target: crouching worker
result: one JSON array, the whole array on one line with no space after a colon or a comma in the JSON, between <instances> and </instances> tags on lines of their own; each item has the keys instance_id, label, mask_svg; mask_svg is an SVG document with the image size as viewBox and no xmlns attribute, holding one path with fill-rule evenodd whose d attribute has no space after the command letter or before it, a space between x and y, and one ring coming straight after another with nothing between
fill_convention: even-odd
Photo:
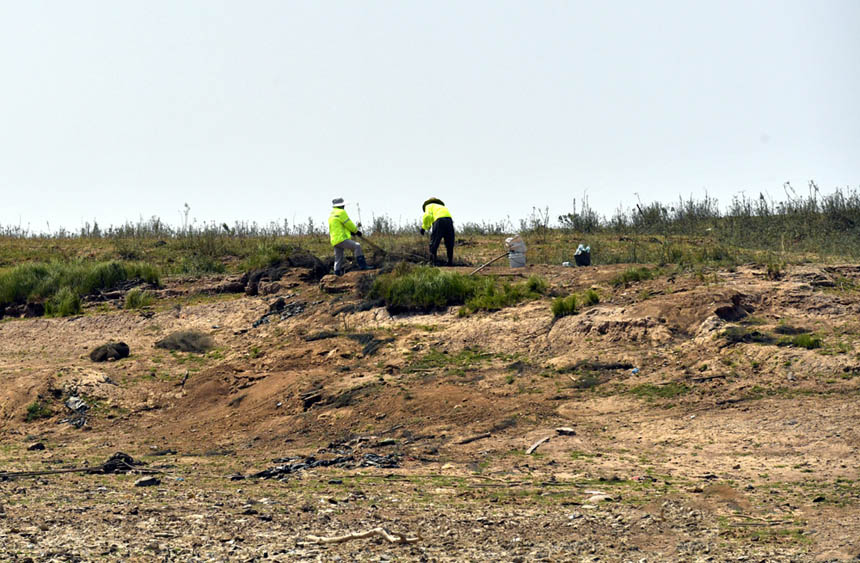
<instances>
[{"instance_id":1,"label":"crouching worker","mask_svg":"<svg viewBox=\"0 0 860 563\"><path fill-rule=\"evenodd\" d=\"M329 219L330 241L335 253L334 271L335 275L340 276L344 274L344 250L349 249L353 251L354 257L360 270L365 270L369 269L362 251L361 245L352 239L352 234L360 238L362 234L348 216L344 208L345 204L343 198L337 198L331 201L333 206Z\"/></svg>"},{"instance_id":2,"label":"crouching worker","mask_svg":"<svg viewBox=\"0 0 860 563\"><path fill-rule=\"evenodd\" d=\"M430 252L434 266L437 263L436 256L439 245L444 240L447 256L447 265L452 267L455 238L455 233L453 220L449 211L441 200L435 198L431 198L424 202L422 208L424 213L420 230L422 235L428 230L430 230Z\"/></svg>"}]
</instances>

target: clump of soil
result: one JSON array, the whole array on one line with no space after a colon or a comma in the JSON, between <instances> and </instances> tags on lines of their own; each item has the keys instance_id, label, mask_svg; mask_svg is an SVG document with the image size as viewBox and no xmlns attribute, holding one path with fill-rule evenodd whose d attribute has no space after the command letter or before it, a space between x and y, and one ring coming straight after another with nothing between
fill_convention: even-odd
<instances>
[{"instance_id":1,"label":"clump of soil","mask_svg":"<svg viewBox=\"0 0 860 563\"><path fill-rule=\"evenodd\" d=\"M163 349L197 353L204 353L214 347L214 340L207 334L197 331L179 331L171 334L155 343L155 347Z\"/></svg>"},{"instance_id":2,"label":"clump of soil","mask_svg":"<svg viewBox=\"0 0 860 563\"><path fill-rule=\"evenodd\" d=\"M129 356L130 352L129 346L123 342L110 342L97 347L90 352L90 359L95 362L115 361Z\"/></svg>"}]
</instances>

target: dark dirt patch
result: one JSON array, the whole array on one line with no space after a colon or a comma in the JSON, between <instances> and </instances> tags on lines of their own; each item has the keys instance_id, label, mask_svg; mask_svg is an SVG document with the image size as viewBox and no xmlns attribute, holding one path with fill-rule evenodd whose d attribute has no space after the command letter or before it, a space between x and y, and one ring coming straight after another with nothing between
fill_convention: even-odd
<instances>
[{"instance_id":1,"label":"dark dirt patch","mask_svg":"<svg viewBox=\"0 0 860 563\"><path fill-rule=\"evenodd\" d=\"M204 353L213 348L215 344L211 336L202 332L194 331L180 331L171 334L155 343L156 348L179 351L197 353Z\"/></svg>"}]
</instances>

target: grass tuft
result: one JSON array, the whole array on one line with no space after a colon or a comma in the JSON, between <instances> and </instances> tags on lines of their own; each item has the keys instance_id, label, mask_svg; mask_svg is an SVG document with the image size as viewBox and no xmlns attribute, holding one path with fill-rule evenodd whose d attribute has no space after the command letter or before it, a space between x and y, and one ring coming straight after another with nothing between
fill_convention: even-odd
<instances>
[{"instance_id":1,"label":"grass tuft","mask_svg":"<svg viewBox=\"0 0 860 563\"><path fill-rule=\"evenodd\" d=\"M149 306L154 302L154 297L152 293L138 288L134 288L127 293L125 297L124 308L127 309L138 309Z\"/></svg>"},{"instance_id":2,"label":"grass tuft","mask_svg":"<svg viewBox=\"0 0 860 563\"><path fill-rule=\"evenodd\" d=\"M592 306L598 304L600 300L599 295L594 289L589 289L584 292L583 297L583 306Z\"/></svg>"},{"instance_id":3,"label":"grass tuft","mask_svg":"<svg viewBox=\"0 0 860 563\"><path fill-rule=\"evenodd\" d=\"M53 412L50 407L41 401L37 400L27 406L27 412L25 416L25 421L29 422L53 416Z\"/></svg>"},{"instance_id":4,"label":"grass tuft","mask_svg":"<svg viewBox=\"0 0 860 563\"><path fill-rule=\"evenodd\" d=\"M572 294L566 297L561 297L557 298L552 301L551 308L554 318L560 318L566 316L577 314L578 310L578 300L576 294Z\"/></svg>"},{"instance_id":5,"label":"grass tuft","mask_svg":"<svg viewBox=\"0 0 860 563\"><path fill-rule=\"evenodd\" d=\"M68 287L63 287L45 303L45 315L49 317L62 317L81 314L81 299L73 290Z\"/></svg>"}]
</instances>

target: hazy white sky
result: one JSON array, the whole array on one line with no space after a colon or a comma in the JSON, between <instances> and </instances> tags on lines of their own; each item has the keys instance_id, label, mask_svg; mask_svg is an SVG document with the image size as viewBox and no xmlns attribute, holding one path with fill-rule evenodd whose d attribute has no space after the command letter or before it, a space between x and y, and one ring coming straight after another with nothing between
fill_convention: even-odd
<instances>
[{"instance_id":1,"label":"hazy white sky","mask_svg":"<svg viewBox=\"0 0 860 563\"><path fill-rule=\"evenodd\" d=\"M374 213L417 222L422 200L434 195L446 200L456 221L519 219L538 206L558 216L586 191L594 207L607 215L639 194L644 202L710 193L725 205L735 193L767 191L779 199L785 180L800 188L814 178L824 190L860 184L860 6L856 0L630 1L584 2L478 0L430 1L77 1L0 0L0 224L78 228L86 220L112 225L156 215L177 225L185 201L198 221L325 219L336 195L360 204L364 222Z\"/></svg>"}]
</instances>

